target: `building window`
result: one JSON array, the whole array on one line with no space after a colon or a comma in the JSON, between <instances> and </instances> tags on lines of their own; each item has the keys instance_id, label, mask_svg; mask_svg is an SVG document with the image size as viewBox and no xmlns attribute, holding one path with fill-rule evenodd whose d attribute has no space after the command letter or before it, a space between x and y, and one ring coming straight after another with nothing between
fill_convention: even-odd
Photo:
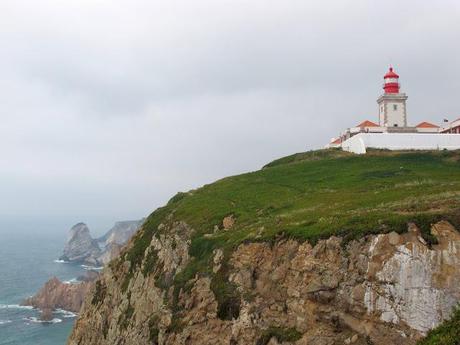
<instances>
[{"instance_id":1,"label":"building window","mask_svg":"<svg viewBox=\"0 0 460 345\"><path fill-rule=\"evenodd\" d=\"M394 124L394 127L398 127L398 124Z\"/></svg>"},{"instance_id":2,"label":"building window","mask_svg":"<svg viewBox=\"0 0 460 345\"><path fill-rule=\"evenodd\" d=\"M393 110L396 111L397 110L397 106L395 103L393 106Z\"/></svg>"}]
</instances>

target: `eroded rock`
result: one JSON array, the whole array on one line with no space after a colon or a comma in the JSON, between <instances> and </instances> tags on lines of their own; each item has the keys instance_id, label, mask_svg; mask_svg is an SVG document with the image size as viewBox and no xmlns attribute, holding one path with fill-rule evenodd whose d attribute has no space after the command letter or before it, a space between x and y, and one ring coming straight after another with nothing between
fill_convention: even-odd
<instances>
[{"instance_id":1,"label":"eroded rock","mask_svg":"<svg viewBox=\"0 0 460 345\"><path fill-rule=\"evenodd\" d=\"M21 305L32 306L41 310L41 318L46 321L52 320L52 312L56 309L62 309L77 313L79 312L83 303L85 296L88 292L92 283L92 279L96 279L95 275L90 278L89 275L86 280L79 283L67 283L61 282L58 278L54 277L47 282L37 294L23 301Z\"/></svg>"},{"instance_id":2,"label":"eroded rock","mask_svg":"<svg viewBox=\"0 0 460 345\"><path fill-rule=\"evenodd\" d=\"M96 240L91 237L89 229L85 223L79 223L73 226L69 232L68 239L63 251L63 254L60 259L70 262L86 263L91 264L97 264L97 257L102 253L98 245Z\"/></svg>"}]
</instances>

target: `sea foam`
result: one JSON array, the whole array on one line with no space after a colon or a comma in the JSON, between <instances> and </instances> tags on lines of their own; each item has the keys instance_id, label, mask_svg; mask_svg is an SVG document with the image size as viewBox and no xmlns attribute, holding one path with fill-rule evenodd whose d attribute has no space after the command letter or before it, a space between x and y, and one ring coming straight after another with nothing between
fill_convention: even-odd
<instances>
[{"instance_id":1,"label":"sea foam","mask_svg":"<svg viewBox=\"0 0 460 345\"><path fill-rule=\"evenodd\" d=\"M53 261L56 263L65 263L63 264L68 263L70 262L63 260L57 259Z\"/></svg>"},{"instance_id":2,"label":"sea foam","mask_svg":"<svg viewBox=\"0 0 460 345\"><path fill-rule=\"evenodd\" d=\"M0 304L0 309L19 309L28 310L32 310L35 309L31 306L24 306L16 304Z\"/></svg>"},{"instance_id":3,"label":"sea foam","mask_svg":"<svg viewBox=\"0 0 460 345\"><path fill-rule=\"evenodd\" d=\"M105 267L100 266L102 267L91 266L85 265L81 265L82 268L86 270L101 270Z\"/></svg>"},{"instance_id":4,"label":"sea foam","mask_svg":"<svg viewBox=\"0 0 460 345\"><path fill-rule=\"evenodd\" d=\"M57 318L53 318L53 319L48 321L42 320L36 317L29 317L27 318L23 318L24 321L35 323L49 323L54 324L63 322L62 321L62 319Z\"/></svg>"},{"instance_id":5,"label":"sea foam","mask_svg":"<svg viewBox=\"0 0 460 345\"><path fill-rule=\"evenodd\" d=\"M62 317L67 318L73 318L78 316L78 314L74 313L73 312L62 309L56 309L54 313L62 315Z\"/></svg>"},{"instance_id":6,"label":"sea foam","mask_svg":"<svg viewBox=\"0 0 460 345\"><path fill-rule=\"evenodd\" d=\"M72 279L64 281L62 282L65 284L77 284L82 283L76 278L72 278Z\"/></svg>"}]
</instances>

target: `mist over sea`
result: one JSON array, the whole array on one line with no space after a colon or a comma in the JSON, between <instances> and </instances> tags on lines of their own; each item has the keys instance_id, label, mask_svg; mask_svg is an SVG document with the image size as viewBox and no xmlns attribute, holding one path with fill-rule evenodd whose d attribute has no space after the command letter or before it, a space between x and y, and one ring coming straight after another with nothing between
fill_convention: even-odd
<instances>
[{"instance_id":1,"label":"mist over sea","mask_svg":"<svg viewBox=\"0 0 460 345\"><path fill-rule=\"evenodd\" d=\"M71 226L45 225L38 226L32 224L19 226L12 224L0 224L0 345L64 345L76 318L71 314L63 312L55 313L53 323L39 323L39 312L31 309L18 306L23 299L37 292L48 279L55 275L65 282L83 274L84 270L80 266L54 262L62 251L67 235L67 230Z\"/></svg>"}]
</instances>

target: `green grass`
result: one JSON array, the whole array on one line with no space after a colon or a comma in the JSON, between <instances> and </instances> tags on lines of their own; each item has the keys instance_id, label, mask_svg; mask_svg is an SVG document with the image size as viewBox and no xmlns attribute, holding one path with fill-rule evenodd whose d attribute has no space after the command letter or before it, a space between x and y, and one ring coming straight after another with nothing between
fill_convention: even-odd
<instances>
[{"instance_id":1,"label":"green grass","mask_svg":"<svg viewBox=\"0 0 460 345\"><path fill-rule=\"evenodd\" d=\"M234 293L226 288L227 276L213 274L211 270L212 251L216 248L222 248L227 255L240 243L255 241L271 241L281 237L313 242L335 235L340 235L347 241L370 234L392 231L406 232L408 222L415 222L422 230L424 238L430 243L437 242L430 234L430 224L445 218L456 226L460 226L460 152L406 152L372 151L365 155L355 155L337 150L322 150L297 154L274 161L258 171L226 178L186 193L179 193L170 200L167 205L157 210L149 216L142 230L137 234L131 249L124 254L122 261L128 260L131 265L122 287L126 289L134 271L145 260L144 253L160 224L175 221L184 221L194 229L190 251L193 258L189 265L173 279L177 292L197 273L208 275L213 278L213 286L219 300L227 304ZM220 227L224 217L231 213L237 221L230 230L220 230L214 233L215 226ZM149 258L145 267L151 267L156 258ZM148 268L143 273L148 274Z\"/></svg>"},{"instance_id":2,"label":"green grass","mask_svg":"<svg viewBox=\"0 0 460 345\"><path fill-rule=\"evenodd\" d=\"M456 308L453 313L451 319L446 321L436 328L429 332L428 336L416 344L419 345L460 345L460 308Z\"/></svg>"},{"instance_id":3,"label":"green grass","mask_svg":"<svg viewBox=\"0 0 460 345\"><path fill-rule=\"evenodd\" d=\"M301 161L310 161L327 159L334 158L338 158L346 156L351 156L354 154L343 151L340 149L330 149L328 150L320 150L298 153L288 156L281 158L271 162L263 167L266 168L293 163Z\"/></svg>"},{"instance_id":4,"label":"green grass","mask_svg":"<svg viewBox=\"0 0 460 345\"><path fill-rule=\"evenodd\" d=\"M368 232L379 232L388 227L394 227L421 216L446 215L458 208L460 201L460 172L459 153L428 152L424 153L411 152L398 154L381 152L363 156L344 154L333 150L333 158L324 153L325 158L317 159L297 160L284 164L277 163L272 167L255 172L223 179L182 196L176 202L168 204L167 208L174 213L174 218L185 221L195 229L194 243L197 248L192 248L200 257L218 246L230 246L238 244L245 240L268 239L279 233L304 240L313 241L336 234L358 237ZM211 237L203 238L204 233L211 234L215 225L220 225L224 217L230 213L235 215L237 224L229 231L221 231Z\"/></svg>"}]
</instances>

